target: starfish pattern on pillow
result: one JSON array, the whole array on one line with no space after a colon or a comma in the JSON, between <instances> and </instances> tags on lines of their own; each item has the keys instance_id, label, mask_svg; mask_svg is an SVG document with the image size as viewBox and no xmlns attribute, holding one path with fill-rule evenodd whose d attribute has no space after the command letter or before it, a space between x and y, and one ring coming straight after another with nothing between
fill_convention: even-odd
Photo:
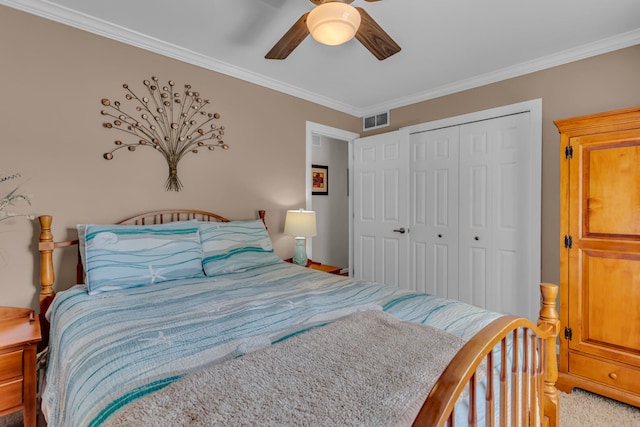
<instances>
[{"instance_id":1,"label":"starfish pattern on pillow","mask_svg":"<svg viewBox=\"0 0 640 427\"><path fill-rule=\"evenodd\" d=\"M161 269L155 270L151 264L149 264L149 276L151 280L151 284L155 283L157 279L160 283L162 281L169 280L164 276L160 275Z\"/></svg>"}]
</instances>

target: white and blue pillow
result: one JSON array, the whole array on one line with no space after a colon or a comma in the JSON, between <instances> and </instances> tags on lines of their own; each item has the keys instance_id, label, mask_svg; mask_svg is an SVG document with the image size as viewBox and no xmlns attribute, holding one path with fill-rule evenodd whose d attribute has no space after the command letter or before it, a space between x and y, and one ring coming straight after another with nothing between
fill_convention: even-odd
<instances>
[{"instance_id":1,"label":"white and blue pillow","mask_svg":"<svg viewBox=\"0 0 640 427\"><path fill-rule=\"evenodd\" d=\"M200 236L203 253L203 265L206 276L212 276L233 272L281 262L280 258L274 252L270 238L262 219L252 221L210 222L200 222Z\"/></svg>"},{"instance_id":2,"label":"white and blue pillow","mask_svg":"<svg viewBox=\"0 0 640 427\"><path fill-rule=\"evenodd\" d=\"M107 291L147 285L164 281L204 276L198 223L194 221L186 221L163 224L145 225L108 225L84 224L78 226L81 255L85 271L85 281L90 295Z\"/></svg>"}]
</instances>

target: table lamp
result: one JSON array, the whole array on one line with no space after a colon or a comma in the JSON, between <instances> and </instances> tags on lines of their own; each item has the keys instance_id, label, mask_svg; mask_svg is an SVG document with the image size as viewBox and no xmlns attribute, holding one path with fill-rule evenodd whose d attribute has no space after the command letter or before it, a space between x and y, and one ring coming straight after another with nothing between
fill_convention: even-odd
<instances>
[{"instance_id":1,"label":"table lamp","mask_svg":"<svg viewBox=\"0 0 640 427\"><path fill-rule=\"evenodd\" d=\"M316 236L317 232L316 225L316 215L314 211L306 211L302 209L297 210L288 210L286 215L284 233L295 237L296 241L296 245L292 262L298 265L306 266L307 262L306 248L305 245L306 237Z\"/></svg>"}]
</instances>

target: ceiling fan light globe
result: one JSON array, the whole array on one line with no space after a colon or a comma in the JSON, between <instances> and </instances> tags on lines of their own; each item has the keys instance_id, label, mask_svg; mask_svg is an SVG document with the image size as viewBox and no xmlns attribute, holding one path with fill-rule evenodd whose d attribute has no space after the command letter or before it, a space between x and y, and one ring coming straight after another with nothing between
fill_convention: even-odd
<instances>
[{"instance_id":1,"label":"ceiling fan light globe","mask_svg":"<svg viewBox=\"0 0 640 427\"><path fill-rule=\"evenodd\" d=\"M352 39L355 35L360 25L361 20L360 13L353 7L348 4L339 2L328 2L320 5L313 9L309 14L307 18L307 26L313 38L317 41L324 44L333 46L342 44Z\"/></svg>"}]
</instances>

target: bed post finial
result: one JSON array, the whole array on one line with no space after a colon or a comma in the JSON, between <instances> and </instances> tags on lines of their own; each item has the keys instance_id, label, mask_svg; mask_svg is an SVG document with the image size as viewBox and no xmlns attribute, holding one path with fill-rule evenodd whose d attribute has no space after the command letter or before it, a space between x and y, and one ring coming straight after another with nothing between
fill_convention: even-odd
<instances>
[{"instance_id":1,"label":"bed post finial","mask_svg":"<svg viewBox=\"0 0 640 427\"><path fill-rule=\"evenodd\" d=\"M554 427L559 425L559 398L556 383L558 376L558 363L556 347L559 328L559 317L556 305L556 301L558 294L558 285L547 283L540 284L541 300L541 307L538 322L538 326L542 329L550 332L550 336L547 340L546 349L546 358L544 378L544 392L545 396L544 405L544 412L548 419L548 426Z\"/></svg>"}]
</instances>

